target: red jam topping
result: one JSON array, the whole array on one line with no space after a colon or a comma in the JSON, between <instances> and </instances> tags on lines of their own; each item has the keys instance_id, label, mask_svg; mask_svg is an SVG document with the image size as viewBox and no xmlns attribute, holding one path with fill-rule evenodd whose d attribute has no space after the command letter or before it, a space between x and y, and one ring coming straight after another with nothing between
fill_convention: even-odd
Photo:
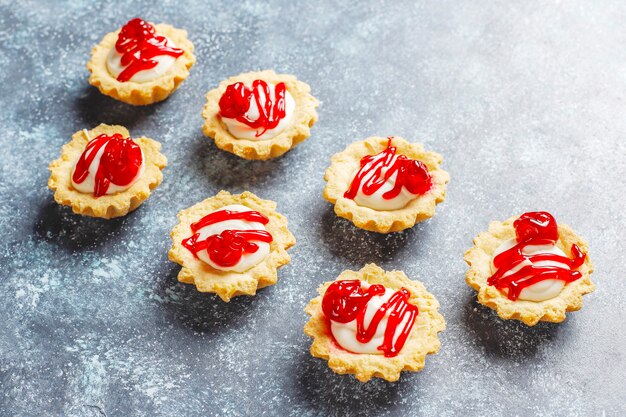
<instances>
[{"instance_id":1,"label":"red jam topping","mask_svg":"<svg viewBox=\"0 0 626 417\"><path fill-rule=\"evenodd\" d=\"M397 174L394 187L383 194L383 199L390 200L398 196L404 186L412 194L421 195L429 191L432 185L432 180L427 168L421 161L413 160L403 155L396 156L396 148L392 146L392 138L389 138L388 147L378 154L364 156L359 163L361 167L355 176L349 188L344 194L345 198L354 199L360 188L365 195L371 195L378 191L393 175ZM374 171L373 175L369 175Z\"/></svg>"},{"instance_id":2,"label":"red jam topping","mask_svg":"<svg viewBox=\"0 0 626 417\"><path fill-rule=\"evenodd\" d=\"M137 176L143 161L141 149L131 138L124 138L121 134L117 133L112 136L101 134L89 142L77 163L72 177L73 183L80 184L89 176L89 168L99 152L104 148L95 176L94 197L105 195L111 183L118 186L125 186L130 184Z\"/></svg>"},{"instance_id":3,"label":"red jam topping","mask_svg":"<svg viewBox=\"0 0 626 417\"><path fill-rule=\"evenodd\" d=\"M259 249L258 245L251 241L258 241L271 243L273 239L269 232L262 230L225 230L219 234L211 235L207 239L200 241L198 240L200 236L199 230L207 226L229 220L241 220L265 224L269 223L269 219L258 212L254 211L236 212L228 210L221 210L212 213L204 217L191 225L191 229L194 234L190 237L182 241L182 245L191 252L196 258L199 251L206 250L212 262L223 267L231 267L236 265L241 259L244 253L254 253Z\"/></svg>"},{"instance_id":4,"label":"red jam topping","mask_svg":"<svg viewBox=\"0 0 626 417\"><path fill-rule=\"evenodd\" d=\"M271 101L271 92L270 87L264 80L255 80L252 84L252 88L246 87L243 83L239 82L229 85L219 101L220 112L220 116L225 118L234 119L248 126L253 129L259 129L256 134L257 137L262 135L268 130L275 129L286 114L285 105L285 96L286 88L285 83L279 83L275 85L274 90L275 101ZM253 98L256 107L258 108L259 117L255 120L249 119L246 115L252 103Z\"/></svg>"},{"instance_id":5,"label":"red jam topping","mask_svg":"<svg viewBox=\"0 0 626 417\"><path fill-rule=\"evenodd\" d=\"M488 280L488 284L492 285L501 290L508 289L508 299L516 301L523 289L539 282L549 279L562 280L569 283L581 278L581 273L574 270L583 264L586 256L575 243L571 246L571 251L574 259L549 253L540 253L529 255L523 252L525 247L533 245L554 245L559 237L557 224L553 216L546 212L528 212L523 214L514 222L517 244L511 248L501 253L494 258L493 262L497 270ZM552 261L567 265L571 269L566 269L562 267L545 265L539 266L534 263L543 261ZM522 267L519 271L504 277L506 273L526 260L534 264Z\"/></svg>"},{"instance_id":6,"label":"red jam topping","mask_svg":"<svg viewBox=\"0 0 626 417\"><path fill-rule=\"evenodd\" d=\"M156 34L155 27L149 23L139 18L134 18L122 27L115 45L116 51L122 55L120 64L126 68L118 75L117 80L123 82L129 81L137 72L154 68L159 63L152 58L165 55L177 58L184 53L182 49L167 46L167 38Z\"/></svg>"},{"instance_id":7,"label":"red jam topping","mask_svg":"<svg viewBox=\"0 0 626 417\"><path fill-rule=\"evenodd\" d=\"M382 305L374 314L367 328L364 323L368 303L372 297L385 294L385 286L376 284L369 286L365 291L361 286L361 280L342 280L333 282L325 292L322 302L322 310L327 319L341 323L347 323L357 319L357 340L361 343L368 343L375 336L378 326L385 316L389 313L386 327L383 342L377 349L383 351L385 357L394 357L401 351L419 312L417 306L407 303L411 293L403 288L393 294L387 302ZM394 337L398 328L404 322L396 341Z\"/></svg>"}]
</instances>

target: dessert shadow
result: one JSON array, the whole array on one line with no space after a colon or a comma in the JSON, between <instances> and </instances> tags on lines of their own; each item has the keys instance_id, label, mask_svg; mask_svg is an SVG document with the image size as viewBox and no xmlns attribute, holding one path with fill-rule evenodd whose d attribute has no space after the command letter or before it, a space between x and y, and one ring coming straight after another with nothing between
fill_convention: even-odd
<instances>
[{"instance_id":1,"label":"dessert shadow","mask_svg":"<svg viewBox=\"0 0 626 417\"><path fill-rule=\"evenodd\" d=\"M329 368L326 360L312 357L304 346L299 356L294 359L294 372L297 376L296 381L290 380L290 389L295 390L294 395L305 402L320 415L368 415L372 413L387 411L397 402L398 398L404 395L408 385L402 382L407 378L412 380L410 385L415 385L415 375L402 374L399 381L391 383L379 378L373 378L365 383L360 382L352 375L342 375L336 374Z\"/></svg>"},{"instance_id":2,"label":"dessert shadow","mask_svg":"<svg viewBox=\"0 0 626 417\"><path fill-rule=\"evenodd\" d=\"M122 226L132 223L134 217L132 212L125 216L111 219L104 219L79 215L72 212L71 208L57 204L51 195L38 209L33 226L33 236L38 240L55 243L70 252L74 252L98 248L110 241L120 237Z\"/></svg>"},{"instance_id":3,"label":"dessert shadow","mask_svg":"<svg viewBox=\"0 0 626 417\"><path fill-rule=\"evenodd\" d=\"M102 123L113 125L121 125L127 128L132 133L134 127L142 120L153 114L164 102L160 102L145 106L135 106L121 102L103 94L95 87L87 85L74 101L72 109L83 122L84 126L78 126L82 128L94 127Z\"/></svg>"},{"instance_id":4,"label":"dessert shadow","mask_svg":"<svg viewBox=\"0 0 626 417\"><path fill-rule=\"evenodd\" d=\"M259 290L255 296L247 296L243 295L232 298L229 302L224 302L215 294L198 292L195 285L178 282L177 277L181 267L175 263L169 262L161 277L155 295L161 306L160 310L167 316L167 321L198 333L211 334L223 331L235 331L239 326L231 326L237 323L241 324L242 316L249 314L255 310L261 298L269 296L269 288Z\"/></svg>"},{"instance_id":5,"label":"dessert shadow","mask_svg":"<svg viewBox=\"0 0 626 417\"><path fill-rule=\"evenodd\" d=\"M568 324L567 320L562 323L555 323L541 322L532 328L517 320L502 320L495 311L479 303L474 293L466 301L462 315L462 328L482 346L486 352L494 356L516 360L529 360L536 356L541 346L554 340Z\"/></svg>"},{"instance_id":6,"label":"dessert shadow","mask_svg":"<svg viewBox=\"0 0 626 417\"><path fill-rule=\"evenodd\" d=\"M244 190L261 184L266 187L277 185L279 181L283 181L284 167L287 155L265 161L246 160L216 147L212 139L206 137L199 133L194 139L194 145L189 148L191 152L187 157L187 161L204 180L208 180L214 187L221 189L239 189Z\"/></svg>"},{"instance_id":7,"label":"dessert shadow","mask_svg":"<svg viewBox=\"0 0 626 417\"><path fill-rule=\"evenodd\" d=\"M349 221L336 215L332 205L328 204L324 209L321 216L321 234L320 238L334 255L342 258L355 265L363 265L369 263L383 264L391 260L407 248L410 243L422 232L423 224L418 224L412 228L399 232L384 234L367 231L356 227ZM411 248L416 251L422 250L420 245L412 245ZM420 253L414 253L410 256L418 256Z\"/></svg>"}]
</instances>

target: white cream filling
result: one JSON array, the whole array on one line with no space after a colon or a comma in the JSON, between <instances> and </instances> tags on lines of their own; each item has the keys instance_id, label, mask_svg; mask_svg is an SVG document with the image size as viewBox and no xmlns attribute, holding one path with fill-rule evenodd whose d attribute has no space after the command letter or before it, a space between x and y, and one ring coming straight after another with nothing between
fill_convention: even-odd
<instances>
[{"instance_id":1,"label":"white cream filling","mask_svg":"<svg viewBox=\"0 0 626 417\"><path fill-rule=\"evenodd\" d=\"M376 169L371 169L363 178L361 182L361 186L353 200L357 205L380 211L388 211L397 210L403 208L412 200L419 196L416 194L412 194L403 186L399 194L392 199L385 199L383 195L394 188L397 178L398 172L394 173L377 191L370 195L366 195L363 191L363 186L371 178L375 175ZM398 158L396 154L388 166L392 166ZM361 168L353 171L352 178L354 179ZM388 168L384 167L381 171L381 176L384 176Z\"/></svg>"},{"instance_id":2,"label":"white cream filling","mask_svg":"<svg viewBox=\"0 0 626 417\"><path fill-rule=\"evenodd\" d=\"M376 329L374 337L368 343L362 343L357 340L357 319L353 320L347 323L336 322L331 320L331 332L337 343L343 348L354 353L385 354L382 350L376 349L384 342L384 336L388 321L390 310L388 310ZM391 298L395 291L386 288L385 293L371 298L368 303L364 319L365 328L367 329L374 315L379 308ZM393 335L393 344L397 340L410 317L407 313ZM363 281L362 286L365 290L370 286Z\"/></svg>"},{"instance_id":3,"label":"white cream filling","mask_svg":"<svg viewBox=\"0 0 626 417\"><path fill-rule=\"evenodd\" d=\"M210 258L208 252L204 250L197 252L198 258L202 261L214 268L223 271L244 272L255 266L265 259L270 252L270 243L252 240L259 247L255 253L243 253L241 258L237 264L231 267L227 267L221 266L213 262ZM227 220L222 222L217 223L206 226L197 231L199 234L198 241L203 241L213 235L219 234L226 230L255 230L266 231L265 227L262 223L243 220ZM247 207L242 205L230 205L221 208L215 211L227 210L237 212L254 211Z\"/></svg>"},{"instance_id":4,"label":"white cream filling","mask_svg":"<svg viewBox=\"0 0 626 417\"><path fill-rule=\"evenodd\" d=\"M173 65L177 58L169 55L160 55L151 59L157 61L157 65L153 68L136 72L128 81L132 82L143 83L151 81L167 73ZM123 55L118 52L114 46L108 54L106 63L109 72L116 80L119 75L126 67L121 64L121 59ZM166 38L166 45L175 48L176 44L168 38Z\"/></svg>"},{"instance_id":5,"label":"white cream filling","mask_svg":"<svg viewBox=\"0 0 626 417\"><path fill-rule=\"evenodd\" d=\"M73 188L82 193L89 194L93 194L95 191L95 177L99 167L101 158L106 148L106 145L101 147L88 168L88 176L80 183L74 182L73 176L76 169L76 166L81 156L77 158L73 165L74 167L71 173L71 184ZM135 178L128 185L117 185L112 182L111 181L105 194L108 195L124 191L131 187L141 176L145 170L145 158L142 150L140 149L142 157L142 162ZM91 148L85 155L87 158L95 148Z\"/></svg>"},{"instance_id":6,"label":"white cream filling","mask_svg":"<svg viewBox=\"0 0 626 417\"><path fill-rule=\"evenodd\" d=\"M285 117L281 119L276 127L268 130L258 136L257 134L263 132L263 127L255 129L235 119L222 117L223 122L225 123L230 133L237 139L260 140L264 140L273 138L287 128L291 123L295 108L295 100L288 90L285 90ZM259 109L253 97L250 102L250 106L245 116L248 120L255 121L258 119L260 114ZM275 104L275 85L268 83L270 94L270 100ZM260 103L262 107L265 104L266 100L264 93L260 93ZM245 87L251 88L250 84ZM258 88L261 89L260 85Z\"/></svg>"},{"instance_id":7,"label":"white cream filling","mask_svg":"<svg viewBox=\"0 0 626 417\"><path fill-rule=\"evenodd\" d=\"M524 288L517 299L522 300L539 302L554 298L559 294L565 285L564 280L552 279L547 279ZM529 245L524 248L523 253L529 255L545 253L566 257L566 254L555 245ZM502 277L506 277L518 271L522 268L529 265L544 266L553 266L564 269L571 270L567 264L553 261L538 261L533 263L526 260L505 273ZM491 267L492 273L498 271L493 264L493 259L499 254L513 247L518 243L516 239L511 239L502 243L496 250L492 258Z\"/></svg>"}]
</instances>

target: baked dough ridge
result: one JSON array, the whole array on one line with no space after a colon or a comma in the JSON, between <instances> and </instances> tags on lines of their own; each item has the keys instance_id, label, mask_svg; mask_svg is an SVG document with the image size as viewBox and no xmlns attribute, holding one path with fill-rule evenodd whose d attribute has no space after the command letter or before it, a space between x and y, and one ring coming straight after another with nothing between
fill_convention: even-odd
<instances>
[{"instance_id":1,"label":"baked dough ridge","mask_svg":"<svg viewBox=\"0 0 626 417\"><path fill-rule=\"evenodd\" d=\"M88 216L108 219L123 216L134 210L146 200L154 189L162 182L163 176L161 171L167 164L167 158L160 152L161 144L149 138L143 137L133 139L142 149L145 167L144 172L134 184L126 190L113 194L97 197L74 189L71 184L71 176L76 162L85 149L89 141L82 130L73 134L69 143L63 145L60 158L51 162L49 166L51 173L48 183L48 187L55 192L53 197L57 203L71 207L74 213ZM130 137L129 131L123 126L102 124L88 131L90 140L101 134L111 135L119 133L126 137Z\"/></svg>"},{"instance_id":2,"label":"baked dough ridge","mask_svg":"<svg viewBox=\"0 0 626 417\"><path fill-rule=\"evenodd\" d=\"M388 211L380 211L358 205L354 200L344 197L344 193L349 187L353 179L354 173L360 166L360 161L364 156L378 154L387 148L389 138L374 136L361 141L353 143L343 151L334 155L331 159L331 166L326 170L324 178L327 182L323 194L325 199L334 204L334 210L337 215L353 222L355 226L370 231L382 233L398 232L412 227L419 222L435 216L435 206L445 200L447 184L450 179L450 175L439 167L443 159L439 153L425 151L423 145L418 143L410 143L401 137L393 136L392 145L397 148L397 153L422 162L427 166L433 181L433 187L428 192L410 201L404 208Z\"/></svg>"},{"instance_id":3,"label":"baked dough ridge","mask_svg":"<svg viewBox=\"0 0 626 417\"><path fill-rule=\"evenodd\" d=\"M320 103L310 93L310 86L292 75L278 74L271 70L244 73L230 78L221 82L217 88L207 92L206 101L202 114L205 120L203 127L203 133L214 140L216 147L248 160L268 160L282 155L310 136L310 129L318 119L316 108ZM239 81L249 86L257 78L273 84L284 82L287 89L294 99L295 107L291 124L273 138L261 140L238 139L232 135L219 116L219 101L228 86Z\"/></svg>"},{"instance_id":4,"label":"baked dough ridge","mask_svg":"<svg viewBox=\"0 0 626 417\"><path fill-rule=\"evenodd\" d=\"M286 250L295 245L296 239L288 229L288 223L286 218L275 211L276 203L269 200L264 200L247 191L237 196L221 190L218 194L179 212L178 217L179 223L171 230L172 246L168 254L170 260L183 266L178 275L178 280L184 283L195 284L197 291L215 293L225 302L229 302L232 297L240 295L255 295L258 289L275 284L277 280L277 269L290 262L290 257ZM190 225L218 208L234 204L239 204L261 213L269 219L269 223L264 226L274 239L270 245L270 252L264 260L250 269L242 273L221 271L213 268L195 257L191 252L182 246L182 240L192 235Z\"/></svg>"},{"instance_id":5,"label":"baked dough ridge","mask_svg":"<svg viewBox=\"0 0 626 417\"><path fill-rule=\"evenodd\" d=\"M581 278L566 285L558 296L551 299L539 302L521 300L513 301L508 299L507 295L493 286L489 285L487 281L491 275L491 261L493 254L503 241L515 238L513 223L520 216L514 216L503 222L494 221L489 224L488 231L479 233L473 240L474 246L465 252L464 258L469 266L466 276L467 283L478 292L478 301L482 304L495 310L501 318L519 320L529 326L533 326L542 321L559 323L566 319L566 312L576 311L582 308L583 303L582 296L593 291L595 287L589 276L593 271L593 266L588 254L588 244L568 226L564 224L558 224L559 239L556 244L568 257L572 258L571 249L572 244L577 244L583 252L587 254L584 263L577 270L582 274Z\"/></svg>"},{"instance_id":6,"label":"baked dough ridge","mask_svg":"<svg viewBox=\"0 0 626 417\"><path fill-rule=\"evenodd\" d=\"M164 100L176 90L179 86L189 75L189 70L195 62L194 47L192 43L187 37L187 31L165 24L153 24L158 34L163 35L172 40L176 46L184 51L183 55L179 56L169 70L164 74L150 81L142 83L129 81L123 82L119 81L109 73L106 62L109 53L115 46L120 30L106 34L100 43L93 47L90 60L87 64L87 68L90 72L89 83L99 89L101 93L131 105L147 105Z\"/></svg>"},{"instance_id":7,"label":"baked dough ridge","mask_svg":"<svg viewBox=\"0 0 626 417\"><path fill-rule=\"evenodd\" d=\"M335 280L351 280L358 279L373 284L381 284L396 291L403 287L409 290L411 294L409 302L418 306L419 313L403 348L397 356L391 357L375 354L359 354L350 352L337 345L330 330L329 322L324 315L321 306L323 295L332 282L327 282L318 288L319 296L310 301L305 310L311 317L304 327L304 333L314 339L310 349L312 356L328 360L329 367L337 374L354 374L359 381L367 383L373 376L392 382L397 381L402 371L421 371L425 365L426 355L437 353L440 347L439 333L445 329L445 320L438 310L439 304L433 295L429 293L421 282L411 280L401 271L385 271L374 264L368 264L358 271L345 270Z\"/></svg>"}]
</instances>

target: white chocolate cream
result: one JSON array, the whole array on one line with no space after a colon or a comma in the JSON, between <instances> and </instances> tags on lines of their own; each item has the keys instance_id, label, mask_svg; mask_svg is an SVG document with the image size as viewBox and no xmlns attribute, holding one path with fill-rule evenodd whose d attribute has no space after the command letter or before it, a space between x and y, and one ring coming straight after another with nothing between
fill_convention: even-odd
<instances>
[{"instance_id":1,"label":"white chocolate cream","mask_svg":"<svg viewBox=\"0 0 626 417\"><path fill-rule=\"evenodd\" d=\"M354 200L359 206L366 207L380 211L388 211L397 210L403 208L411 201L420 195L410 193L404 186L398 195L392 199L385 199L383 195L394 188L398 172L389 177L383 185L371 195L366 195L363 191L363 185L367 183L370 178L376 174L375 169L372 169L366 174L361 182L361 186L358 190ZM398 157L396 154L388 166L392 166ZM353 172L351 178L355 178L361 167ZM384 176L388 168L384 167L381 171L381 176Z\"/></svg>"},{"instance_id":2,"label":"white chocolate cream","mask_svg":"<svg viewBox=\"0 0 626 417\"><path fill-rule=\"evenodd\" d=\"M224 271L245 272L260 263L267 257L270 252L270 243L259 241L251 241L259 246L255 253L243 253L241 258L238 263L233 266L229 267L220 266L211 260L207 251L205 250L198 251L196 255L202 261L216 269ZM213 235L219 234L226 230L255 230L266 231L265 225L258 222L252 222L244 220L228 220L203 227L196 232L199 233L198 241L203 241ZM230 205L221 208L215 211L227 210L235 212L239 212L254 211L247 207L242 205Z\"/></svg>"},{"instance_id":3,"label":"white chocolate cream","mask_svg":"<svg viewBox=\"0 0 626 417\"><path fill-rule=\"evenodd\" d=\"M160 55L151 59L157 61L157 65L150 69L138 71L127 81L139 83L145 83L156 79L168 72L173 65L177 58L169 55ZM122 55L113 47L109 53L106 62L109 73L116 79L126 67L121 64ZM177 47L173 41L166 37L167 42L166 45L173 48Z\"/></svg>"},{"instance_id":4,"label":"white chocolate cream","mask_svg":"<svg viewBox=\"0 0 626 417\"><path fill-rule=\"evenodd\" d=\"M264 128L253 128L235 119L223 117L221 118L227 127L228 131L237 139L260 140L270 139L276 136L292 124L291 123L295 109L295 100L288 90L285 90L285 117L281 119L276 127L263 132ZM244 117L254 122L259 118L260 112L255 100L253 97L250 101L250 106ZM270 92L269 99L275 104L275 85L267 82ZM259 101L262 107L266 101L265 95L261 93ZM251 85L246 85L247 88L251 88ZM261 89L260 85L258 88Z\"/></svg>"},{"instance_id":5,"label":"white chocolate cream","mask_svg":"<svg viewBox=\"0 0 626 417\"><path fill-rule=\"evenodd\" d=\"M558 296L565 285L564 280L551 279L547 279L534 284L527 287L522 290L518 298L520 300L532 301L536 302L548 300ZM523 253L529 255L544 253L557 255L566 257L566 254L555 245L529 245L524 248ZM544 266L552 266L568 270L571 268L566 264L554 261L538 261L533 263L526 260L505 273L502 277L506 277L518 271L522 268L529 265ZM502 243L496 250L492 258L491 267L492 273L498 271L493 264L493 259L499 254L515 246L518 242L513 238Z\"/></svg>"},{"instance_id":6,"label":"white chocolate cream","mask_svg":"<svg viewBox=\"0 0 626 417\"><path fill-rule=\"evenodd\" d=\"M387 325L391 309L386 312L384 317L380 322L376 330L374 337L367 343L362 343L357 340L357 320L355 319L347 323L336 322L331 320L331 332L336 342L343 348L354 353L383 354L385 353L381 350L376 349L384 342L384 336ZM374 296L369 300L364 318L364 323L367 329L374 315L379 308L391 298L395 291L386 288L384 294ZM407 322L411 316L407 314L396 330L393 339L394 344L401 333ZM366 289L370 286L362 281L362 288Z\"/></svg>"}]
</instances>

